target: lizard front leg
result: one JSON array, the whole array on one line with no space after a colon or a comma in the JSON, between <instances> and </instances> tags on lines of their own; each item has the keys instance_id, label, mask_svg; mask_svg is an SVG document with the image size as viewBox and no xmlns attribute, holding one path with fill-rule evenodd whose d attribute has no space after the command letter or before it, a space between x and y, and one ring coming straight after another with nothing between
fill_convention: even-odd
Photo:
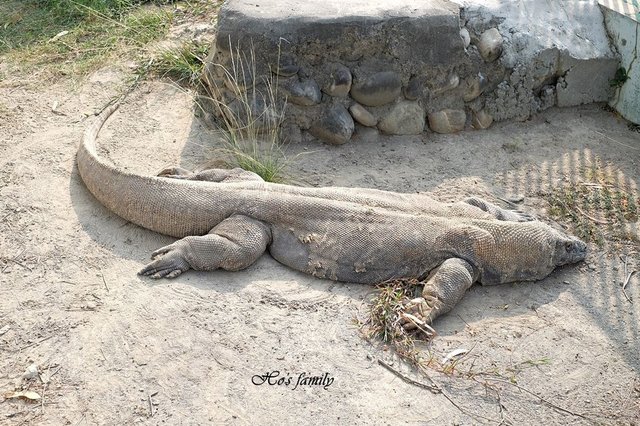
<instances>
[{"instance_id":1,"label":"lizard front leg","mask_svg":"<svg viewBox=\"0 0 640 426\"><path fill-rule=\"evenodd\" d=\"M479 275L477 269L463 259L451 258L442 263L431 275L424 285L422 297L411 300L405 307L405 313L410 314L429 325L435 318L448 312L461 300L465 293L477 279ZM403 327L408 330L416 328L417 324L410 317L404 316L401 320Z\"/></svg>"},{"instance_id":2,"label":"lizard front leg","mask_svg":"<svg viewBox=\"0 0 640 426\"><path fill-rule=\"evenodd\" d=\"M205 236L190 236L179 240L154 252L151 256L153 260L138 273L156 279L165 277L173 278L190 269L199 270L208 270L223 269L231 271L235 271L246 268L255 262L264 252L271 241L271 232L269 227L264 223L243 215L234 215L222 221Z\"/></svg>"}]
</instances>

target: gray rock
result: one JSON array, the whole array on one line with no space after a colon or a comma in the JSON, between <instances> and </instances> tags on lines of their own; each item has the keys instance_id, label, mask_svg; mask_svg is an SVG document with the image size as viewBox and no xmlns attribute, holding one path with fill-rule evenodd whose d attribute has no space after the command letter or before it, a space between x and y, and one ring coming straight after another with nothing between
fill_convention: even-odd
<instances>
[{"instance_id":1,"label":"gray rock","mask_svg":"<svg viewBox=\"0 0 640 426\"><path fill-rule=\"evenodd\" d=\"M411 135L423 133L425 125L425 112L417 102L405 101L401 101L394 105L386 116L378 123L378 128L384 133L395 135Z\"/></svg>"},{"instance_id":2,"label":"gray rock","mask_svg":"<svg viewBox=\"0 0 640 426\"><path fill-rule=\"evenodd\" d=\"M482 33L478 42L478 50L483 59L487 62L492 62L499 58L502 52L503 43L503 39L499 32L496 28L491 28Z\"/></svg>"},{"instance_id":3,"label":"gray rock","mask_svg":"<svg viewBox=\"0 0 640 426\"><path fill-rule=\"evenodd\" d=\"M359 123L364 126L371 127L376 126L377 120L371 113L360 104L355 103L348 108L355 121Z\"/></svg>"},{"instance_id":4,"label":"gray rock","mask_svg":"<svg viewBox=\"0 0 640 426\"><path fill-rule=\"evenodd\" d=\"M410 79L409 83L403 87L403 94L406 99L411 100L416 100L423 95L424 90L423 89L423 85L420 79L414 77Z\"/></svg>"},{"instance_id":5,"label":"gray rock","mask_svg":"<svg viewBox=\"0 0 640 426\"><path fill-rule=\"evenodd\" d=\"M316 104L320 103L322 96L318 84L312 79L306 79L308 80L298 81L296 80L283 84L283 90L287 93L289 102L299 105L306 106L316 105Z\"/></svg>"},{"instance_id":6,"label":"gray rock","mask_svg":"<svg viewBox=\"0 0 640 426\"><path fill-rule=\"evenodd\" d=\"M470 34L467 28L464 27L460 29L460 37L462 38L464 47L466 48L470 45L471 41Z\"/></svg>"},{"instance_id":7,"label":"gray rock","mask_svg":"<svg viewBox=\"0 0 640 426\"><path fill-rule=\"evenodd\" d=\"M336 104L329 108L321 118L312 124L309 131L315 137L333 145L340 145L349 141L354 131L355 125L353 120L346 108L339 104Z\"/></svg>"},{"instance_id":8,"label":"gray rock","mask_svg":"<svg viewBox=\"0 0 640 426\"><path fill-rule=\"evenodd\" d=\"M482 94L487 85L487 79L482 73L478 73L477 75L466 80L465 81L465 90L463 95L463 99L465 102L469 102L475 99Z\"/></svg>"},{"instance_id":9,"label":"gray rock","mask_svg":"<svg viewBox=\"0 0 640 426\"><path fill-rule=\"evenodd\" d=\"M402 84L399 75L392 71L387 71L374 74L366 78L361 81L357 81L351 88L351 95L355 100L364 105L371 106L380 106L391 102L400 96Z\"/></svg>"},{"instance_id":10,"label":"gray rock","mask_svg":"<svg viewBox=\"0 0 640 426\"><path fill-rule=\"evenodd\" d=\"M493 118L487 111L483 109L479 111L474 113L473 114L472 123L472 127L477 130L483 130L488 128L493 122Z\"/></svg>"},{"instance_id":11,"label":"gray rock","mask_svg":"<svg viewBox=\"0 0 640 426\"><path fill-rule=\"evenodd\" d=\"M440 111L428 114L429 127L435 132L445 134L458 132L464 129L466 121L466 115L464 111L460 110L445 109Z\"/></svg>"},{"instance_id":12,"label":"gray rock","mask_svg":"<svg viewBox=\"0 0 640 426\"><path fill-rule=\"evenodd\" d=\"M351 89L352 83L352 75L350 71L346 66L339 64L335 64L332 69L330 82L327 87L323 90L328 94L335 97L346 97Z\"/></svg>"}]
</instances>

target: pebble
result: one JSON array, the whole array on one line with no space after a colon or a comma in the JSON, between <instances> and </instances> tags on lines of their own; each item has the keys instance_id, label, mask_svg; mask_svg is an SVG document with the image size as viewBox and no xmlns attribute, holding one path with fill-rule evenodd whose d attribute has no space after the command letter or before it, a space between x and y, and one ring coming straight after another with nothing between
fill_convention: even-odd
<instances>
[{"instance_id":1,"label":"pebble","mask_svg":"<svg viewBox=\"0 0 640 426\"><path fill-rule=\"evenodd\" d=\"M415 135L423 132L425 125L425 112L417 102L407 101L401 101L394 105L387 115L379 122L378 127L383 133L395 135Z\"/></svg>"},{"instance_id":2,"label":"pebble","mask_svg":"<svg viewBox=\"0 0 640 426\"><path fill-rule=\"evenodd\" d=\"M483 59L487 62L493 62L501 55L502 49L503 39L499 32L496 28L491 28L482 33L478 42L478 49Z\"/></svg>"},{"instance_id":3,"label":"pebble","mask_svg":"<svg viewBox=\"0 0 640 426\"><path fill-rule=\"evenodd\" d=\"M355 121L364 126L371 127L376 126L377 120L369 111L360 104L355 103L348 108Z\"/></svg>"},{"instance_id":4,"label":"pebble","mask_svg":"<svg viewBox=\"0 0 640 426\"><path fill-rule=\"evenodd\" d=\"M457 132L464 129L466 121L466 115L464 111L460 110L445 109L440 111L431 113L428 115L429 127L435 132L444 134Z\"/></svg>"},{"instance_id":5,"label":"pebble","mask_svg":"<svg viewBox=\"0 0 640 426\"><path fill-rule=\"evenodd\" d=\"M38 367L36 364L31 364L25 371L22 376L23 379L30 379L35 378L39 376L39 372Z\"/></svg>"},{"instance_id":6,"label":"pebble","mask_svg":"<svg viewBox=\"0 0 640 426\"><path fill-rule=\"evenodd\" d=\"M493 121L493 117L484 109L481 110L473 114L472 123L472 127L477 130L482 130L487 129L491 125Z\"/></svg>"},{"instance_id":7,"label":"pebble","mask_svg":"<svg viewBox=\"0 0 640 426\"><path fill-rule=\"evenodd\" d=\"M392 71L387 71L374 74L353 85L351 89L351 96L360 103L367 106L380 106L391 102L400 96L402 84L399 75Z\"/></svg>"},{"instance_id":8,"label":"pebble","mask_svg":"<svg viewBox=\"0 0 640 426\"><path fill-rule=\"evenodd\" d=\"M434 93L439 94L456 88L459 84L460 80L458 75L454 73L452 73L448 75L446 80L443 85L434 89Z\"/></svg>"},{"instance_id":9,"label":"pebble","mask_svg":"<svg viewBox=\"0 0 640 426\"><path fill-rule=\"evenodd\" d=\"M412 78L407 85L403 87L403 94L406 99L411 100L416 100L423 95L423 86L421 82L416 78Z\"/></svg>"},{"instance_id":10,"label":"pebble","mask_svg":"<svg viewBox=\"0 0 640 426\"><path fill-rule=\"evenodd\" d=\"M320 119L313 123L309 130L310 133L317 138L334 145L340 145L345 143L350 140L355 128L355 124L350 114L344 106L337 104L327 110L325 114Z\"/></svg>"},{"instance_id":11,"label":"pebble","mask_svg":"<svg viewBox=\"0 0 640 426\"><path fill-rule=\"evenodd\" d=\"M442 111L432 112L429 116L429 126L434 132L441 133L454 133L464 129L464 126L467 120L467 116L464 111L457 109L443 109Z\"/></svg>"},{"instance_id":12,"label":"pebble","mask_svg":"<svg viewBox=\"0 0 640 426\"><path fill-rule=\"evenodd\" d=\"M470 44L471 41L470 34L467 28L464 27L460 29L460 35L463 41L463 44L466 49Z\"/></svg>"},{"instance_id":13,"label":"pebble","mask_svg":"<svg viewBox=\"0 0 640 426\"><path fill-rule=\"evenodd\" d=\"M309 106L319 104L322 98L322 95L318 85L313 78L301 81L297 81L287 84L283 84L283 89L288 93L288 101L296 105Z\"/></svg>"},{"instance_id":14,"label":"pebble","mask_svg":"<svg viewBox=\"0 0 640 426\"><path fill-rule=\"evenodd\" d=\"M463 99L465 102L469 102L475 99L480 96L486 87L488 82L486 78L482 73L478 73L477 75L469 79L465 80L465 91L463 95Z\"/></svg>"},{"instance_id":15,"label":"pebble","mask_svg":"<svg viewBox=\"0 0 640 426\"><path fill-rule=\"evenodd\" d=\"M335 97L346 97L351 89L352 83L352 75L349 69L345 66L341 64L334 64L331 74L331 81L328 87L326 87L324 91L328 94Z\"/></svg>"}]
</instances>

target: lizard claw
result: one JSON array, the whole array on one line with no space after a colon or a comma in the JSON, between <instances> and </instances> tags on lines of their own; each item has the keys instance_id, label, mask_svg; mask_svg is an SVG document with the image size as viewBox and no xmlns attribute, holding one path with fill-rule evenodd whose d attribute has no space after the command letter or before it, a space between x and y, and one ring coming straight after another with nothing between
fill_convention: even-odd
<instances>
[{"instance_id":1,"label":"lizard claw","mask_svg":"<svg viewBox=\"0 0 640 426\"><path fill-rule=\"evenodd\" d=\"M140 275L149 276L154 279L165 278L174 278L191 268L189 264L185 259L180 248L176 247L173 243L153 252L152 257L153 261L144 267L138 274Z\"/></svg>"},{"instance_id":2,"label":"lizard claw","mask_svg":"<svg viewBox=\"0 0 640 426\"><path fill-rule=\"evenodd\" d=\"M193 176L193 172L183 168L179 167L169 167L160 171L157 175L159 177L169 178L176 179L189 179Z\"/></svg>"},{"instance_id":3,"label":"lizard claw","mask_svg":"<svg viewBox=\"0 0 640 426\"><path fill-rule=\"evenodd\" d=\"M407 331L418 329L430 335L436 332L429 326L433 309L423 297L410 300L405 306L404 310L400 315L400 325Z\"/></svg>"}]
</instances>

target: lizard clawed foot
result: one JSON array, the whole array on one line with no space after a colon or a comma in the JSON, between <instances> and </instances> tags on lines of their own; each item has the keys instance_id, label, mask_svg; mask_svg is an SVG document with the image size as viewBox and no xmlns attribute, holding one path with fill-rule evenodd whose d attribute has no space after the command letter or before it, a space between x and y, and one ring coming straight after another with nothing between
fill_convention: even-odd
<instances>
[{"instance_id":1,"label":"lizard clawed foot","mask_svg":"<svg viewBox=\"0 0 640 426\"><path fill-rule=\"evenodd\" d=\"M431 323L434 314L433 307L429 305L428 301L423 297L419 297L411 300L406 304L403 311L400 315L400 324L406 331L410 331L418 329L428 335L434 335L435 331L429 324Z\"/></svg>"},{"instance_id":2,"label":"lizard clawed foot","mask_svg":"<svg viewBox=\"0 0 640 426\"><path fill-rule=\"evenodd\" d=\"M523 222L534 221L538 219L533 215L520 210L510 210L509 213L510 213L514 216L511 220L519 222Z\"/></svg>"},{"instance_id":3,"label":"lizard clawed foot","mask_svg":"<svg viewBox=\"0 0 640 426\"><path fill-rule=\"evenodd\" d=\"M176 179L190 179L194 174L194 173L186 169L179 167L169 167L160 171L157 175L159 177L169 178Z\"/></svg>"},{"instance_id":4,"label":"lizard clawed foot","mask_svg":"<svg viewBox=\"0 0 640 426\"><path fill-rule=\"evenodd\" d=\"M183 253L183 248L176 243L174 243L153 252L151 256L153 261L144 267L138 274L140 275L149 276L154 279L167 278L174 278L191 268L189 264L185 259Z\"/></svg>"}]
</instances>

